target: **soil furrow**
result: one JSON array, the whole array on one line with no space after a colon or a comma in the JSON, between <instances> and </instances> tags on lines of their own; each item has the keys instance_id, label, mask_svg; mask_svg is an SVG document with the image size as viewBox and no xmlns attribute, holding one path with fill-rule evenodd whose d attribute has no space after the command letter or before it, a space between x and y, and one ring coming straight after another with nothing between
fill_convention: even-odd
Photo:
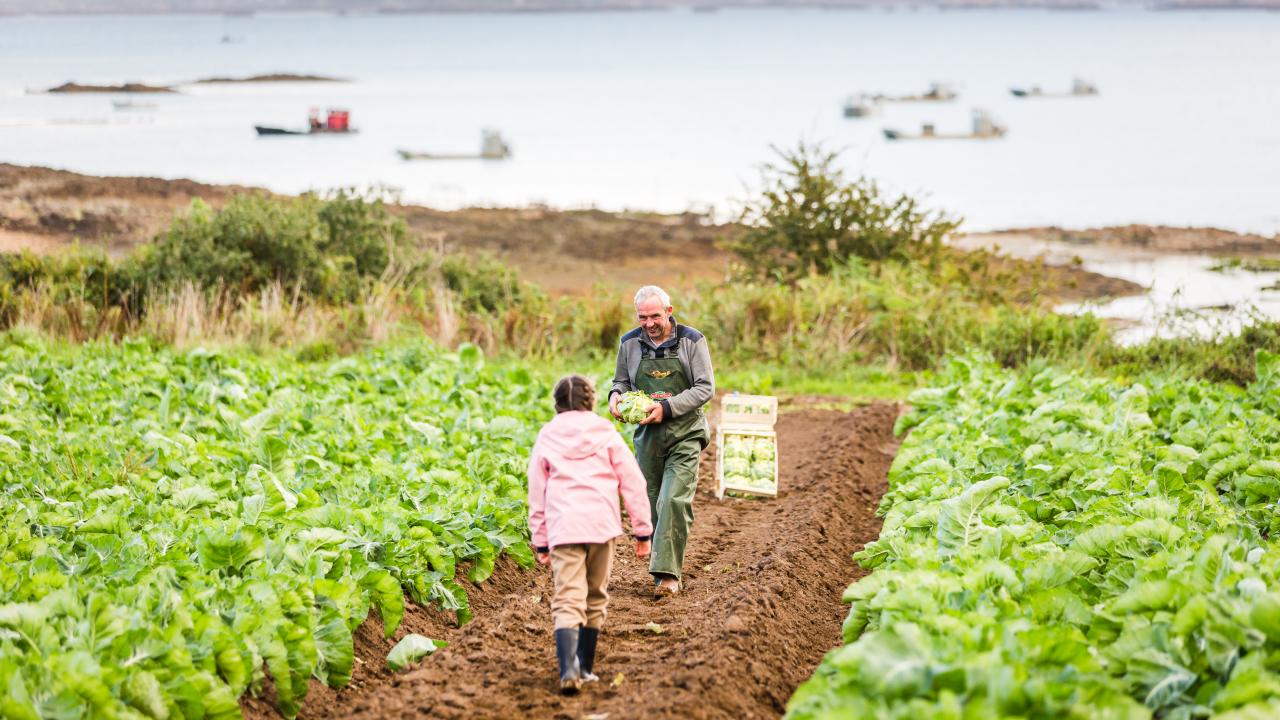
<instances>
[{"instance_id":1,"label":"soil furrow","mask_svg":"<svg viewBox=\"0 0 1280 720\"><path fill-rule=\"evenodd\" d=\"M891 433L898 406L881 402L849 412L807 409L783 413L778 422L781 494L776 499L714 499L712 452L705 453L694 528L686 558L686 591L674 598L653 601L647 564L634 558L630 543L620 543L613 576L609 614L596 663L601 682L573 699L555 693L555 662L549 606L550 574L543 568L527 571L505 562L491 581L474 590L475 619L463 628L449 628L445 613L416 608L396 636L412 631L447 640L451 644L414 669L394 676L380 666L393 641L383 639L375 613L357 635L358 668L350 688L335 692L314 682L302 718L391 718L424 716L450 718L580 718L590 715L612 718L774 718L780 716L794 687L808 677L824 653L838 644L845 610L839 599L843 589L859 572L849 555L879 534L880 520L874 515L897 444ZM247 718L274 716L266 699L245 701Z\"/></svg>"}]
</instances>

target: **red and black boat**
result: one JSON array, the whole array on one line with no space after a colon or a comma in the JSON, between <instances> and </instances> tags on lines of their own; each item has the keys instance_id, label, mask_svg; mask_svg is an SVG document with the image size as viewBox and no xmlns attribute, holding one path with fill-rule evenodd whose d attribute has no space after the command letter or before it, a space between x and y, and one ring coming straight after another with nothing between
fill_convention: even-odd
<instances>
[{"instance_id":1,"label":"red and black boat","mask_svg":"<svg viewBox=\"0 0 1280 720\"><path fill-rule=\"evenodd\" d=\"M255 125L255 130L259 136L332 134L348 134L355 133L356 129L350 126L350 114L348 110L342 109L329 109L322 120L319 114L319 110L312 108L309 114L307 129L295 129Z\"/></svg>"}]
</instances>

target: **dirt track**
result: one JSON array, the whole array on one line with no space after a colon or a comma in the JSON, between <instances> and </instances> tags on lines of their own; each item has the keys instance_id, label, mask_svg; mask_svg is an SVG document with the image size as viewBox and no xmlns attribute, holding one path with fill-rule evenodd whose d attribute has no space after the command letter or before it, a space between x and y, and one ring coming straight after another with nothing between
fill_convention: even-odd
<instances>
[{"instance_id":1,"label":"dirt track","mask_svg":"<svg viewBox=\"0 0 1280 720\"><path fill-rule=\"evenodd\" d=\"M444 614L419 608L409 614L397 637L413 630L451 643L415 669L394 676L380 667L391 642L382 639L376 616L357 634L357 670L351 688L336 693L313 681L303 718L577 718L606 712L609 718L771 718L780 716L793 689L809 675L824 653L838 644L845 610L839 600L843 588L860 573L849 555L879 533L880 521L874 514L897 443L891 432L898 406L882 402L850 412L808 409L784 413L778 422L781 495L772 500L717 499L711 494L712 452L705 453L694 528L686 561L686 591L676 598L653 601L647 565L634 558L630 544L620 544L614 570L609 613L596 664L602 682L575 699L555 694L549 573L544 569L527 571L503 562L493 579L472 594L477 617L462 629L448 628ZM248 719L278 717L265 699L243 702Z\"/></svg>"}]
</instances>

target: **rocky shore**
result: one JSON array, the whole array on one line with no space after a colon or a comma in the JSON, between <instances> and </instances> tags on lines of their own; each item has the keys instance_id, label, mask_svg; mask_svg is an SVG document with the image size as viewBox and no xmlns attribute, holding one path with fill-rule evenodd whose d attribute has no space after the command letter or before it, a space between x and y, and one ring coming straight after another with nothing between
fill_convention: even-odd
<instances>
[{"instance_id":1,"label":"rocky shore","mask_svg":"<svg viewBox=\"0 0 1280 720\"><path fill-rule=\"evenodd\" d=\"M1267 236L1206 227L1180 227L1153 225L1129 225L1079 230L1072 230L1055 227L1014 229L997 232L969 234L968 239L981 240L1007 247L1039 242L1049 242L1086 247L1108 247L1174 254L1199 254L1221 256L1248 256L1280 254L1280 236Z\"/></svg>"},{"instance_id":2,"label":"rocky shore","mask_svg":"<svg viewBox=\"0 0 1280 720\"><path fill-rule=\"evenodd\" d=\"M346 79L319 75L284 73L272 73L241 77L211 77L199 79L190 84L236 84L282 82L346 82Z\"/></svg>"},{"instance_id":3,"label":"rocky shore","mask_svg":"<svg viewBox=\"0 0 1280 720\"><path fill-rule=\"evenodd\" d=\"M149 93L154 94L179 93L178 87L182 85L212 85L293 82L315 82L319 83L338 82L347 82L345 78L309 74L287 73L268 73L242 77L217 76L202 78L193 81L163 85L148 84L137 82L104 85L79 83L71 81L44 91L52 94L104 93Z\"/></svg>"},{"instance_id":4,"label":"rocky shore","mask_svg":"<svg viewBox=\"0 0 1280 720\"><path fill-rule=\"evenodd\" d=\"M84 84L73 82L68 82L56 87L50 88L45 92L53 94L100 93L173 93L177 92L173 87L152 85L136 82L130 82L114 85L104 85Z\"/></svg>"}]
</instances>

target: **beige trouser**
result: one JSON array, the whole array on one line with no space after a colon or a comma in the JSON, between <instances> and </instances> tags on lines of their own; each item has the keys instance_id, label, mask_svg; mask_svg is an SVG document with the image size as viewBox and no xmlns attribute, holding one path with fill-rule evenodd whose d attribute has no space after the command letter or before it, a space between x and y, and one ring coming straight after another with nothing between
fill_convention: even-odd
<instances>
[{"instance_id":1,"label":"beige trouser","mask_svg":"<svg viewBox=\"0 0 1280 720\"><path fill-rule=\"evenodd\" d=\"M559 545L551 550L550 562L553 573L554 590L551 605L555 629L586 626L599 629L604 623L608 598L608 583L612 564L615 540L611 539L605 543Z\"/></svg>"}]
</instances>

